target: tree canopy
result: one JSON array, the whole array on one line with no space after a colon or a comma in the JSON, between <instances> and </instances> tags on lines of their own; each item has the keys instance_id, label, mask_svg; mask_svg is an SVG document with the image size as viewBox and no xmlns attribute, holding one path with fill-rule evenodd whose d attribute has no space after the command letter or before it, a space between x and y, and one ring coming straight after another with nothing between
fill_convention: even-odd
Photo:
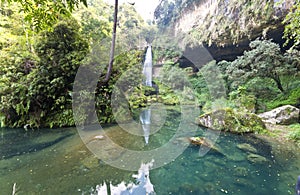
<instances>
[{"instance_id":1,"label":"tree canopy","mask_svg":"<svg viewBox=\"0 0 300 195\"><path fill-rule=\"evenodd\" d=\"M73 82L79 66L96 67L103 70L109 63L110 46L114 20L114 6L107 4L103 0L89 2L90 6L86 7L83 1L61 1L62 5L57 5L50 1L42 1L40 6L41 10L28 10L24 10L26 6L23 1L4 1L0 6L0 14L1 18L0 25L0 95L1 99L0 112L1 126L20 127L26 125L33 127L45 127L70 126L74 125L73 112L71 107ZM147 27L142 19L132 6L121 5L120 14L118 18L119 22L116 26L121 39L117 44L118 51L115 62L116 66L111 73L112 77L109 82L97 87L96 102L100 122L112 122L113 118L109 101L114 84L124 71L132 66L140 65L142 56L138 51L119 55L124 48L131 49L136 48L138 42L134 38L139 37L143 38L140 33ZM56 15L49 19L43 12L52 6L64 6L65 11L53 10L47 14ZM105 79L105 71L98 74L100 83ZM25 1L38 4L38 1ZM33 26L37 31L32 31Z\"/></svg>"},{"instance_id":2,"label":"tree canopy","mask_svg":"<svg viewBox=\"0 0 300 195\"><path fill-rule=\"evenodd\" d=\"M60 119L61 124L66 125L72 124L71 99L70 93L72 89L72 84L81 61L86 55L88 51L88 44L82 37L78 31L79 27L75 20L68 20L57 24L53 27L53 31L43 33L35 46L36 55L13 47L7 53L0 51L7 56L0 58L1 67L0 70L1 77L0 84L2 86L0 91L2 103L0 107L2 119L2 123L9 126L20 126L26 124L37 127L40 126L53 126L51 119L58 117L64 118L64 120Z\"/></svg>"},{"instance_id":3,"label":"tree canopy","mask_svg":"<svg viewBox=\"0 0 300 195\"><path fill-rule=\"evenodd\" d=\"M45 0L47 1L35 0L1 0L2 3L9 3L9 4L14 2L20 4L22 8L18 11L21 11L25 13L25 15L24 19L29 22L36 31L39 31L43 29L48 28L55 24L60 16L70 16L74 9L80 5L80 3L85 4L83 5L87 6L87 0L61 0L51 1Z\"/></svg>"},{"instance_id":4,"label":"tree canopy","mask_svg":"<svg viewBox=\"0 0 300 195\"><path fill-rule=\"evenodd\" d=\"M281 92L285 91L282 84L282 77L288 75L297 74L297 66L299 66L299 60L293 57L289 54L283 55L278 44L274 43L269 40L255 40L250 43L251 50L245 51L243 56L238 57L235 61L231 62L220 62L221 69L225 70L228 80L232 88L236 88L240 85L246 83L252 79L257 77L264 78L268 78L274 81L277 87Z\"/></svg>"}]
</instances>

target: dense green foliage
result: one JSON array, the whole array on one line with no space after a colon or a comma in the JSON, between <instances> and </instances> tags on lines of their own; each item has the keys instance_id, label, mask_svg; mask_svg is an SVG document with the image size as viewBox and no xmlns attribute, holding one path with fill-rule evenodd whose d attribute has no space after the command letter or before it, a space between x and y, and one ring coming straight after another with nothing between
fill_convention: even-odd
<instances>
[{"instance_id":1,"label":"dense green foliage","mask_svg":"<svg viewBox=\"0 0 300 195\"><path fill-rule=\"evenodd\" d=\"M300 63L300 53L296 50L289 50L284 53L280 51L279 45L274 43L269 40L256 40L250 43L250 50L244 52L244 54L232 62L224 61L217 62L213 61L205 65L198 73L193 73L189 68L185 69L189 72L188 80L192 85L193 90L200 106L206 112L218 107L230 107L241 111L252 112L260 112L269 110L279 106L288 104L297 106L300 102L300 81L299 77ZM173 70L171 74L167 73L163 76L166 79L170 78L178 71ZM182 77L178 76L175 80L183 83ZM219 74L210 76L209 74L219 70ZM219 81L225 81L221 84ZM216 92L221 94L214 94Z\"/></svg>"},{"instance_id":2,"label":"dense green foliage","mask_svg":"<svg viewBox=\"0 0 300 195\"><path fill-rule=\"evenodd\" d=\"M119 101L120 98L125 98L129 91L132 91L134 87L141 83L141 73L142 51L131 50L133 51L123 53L116 57L115 62L116 66L114 66L113 71L111 78L108 83L96 89L96 106L98 118L99 121L105 123L114 122L116 117L122 117L123 112L126 112L130 114L130 110L123 109L128 106L127 99L122 99ZM113 98L112 93L115 93ZM111 104L114 100L113 105ZM101 76L100 79L101 82Z\"/></svg>"},{"instance_id":3,"label":"dense green foliage","mask_svg":"<svg viewBox=\"0 0 300 195\"><path fill-rule=\"evenodd\" d=\"M55 25L53 31L43 33L40 38L35 47L36 55L29 53L17 51L14 53L8 52L6 58L1 58L1 85L4 86L0 91L2 100L1 109L3 116L2 124L9 126L19 126L27 124L31 126L52 126L51 119L55 119L57 114L61 117L63 113L69 115L64 117L69 119L65 121L60 125L68 125L72 124L72 112L67 111L71 109L71 100L70 93L72 89L72 83L81 61L88 51L87 41L83 40L78 32L79 27L73 19L69 21L62 22ZM22 56L15 59L16 53Z\"/></svg>"},{"instance_id":4,"label":"dense green foliage","mask_svg":"<svg viewBox=\"0 0 300 195\"><path fill-rule=\"evenodd\" d=\"M279 45L266 40L262 41L257 40L250 43L251 51L245 51L243 56L237 57L239 58L230 63L223 62L219 63L221 66L225 66L226 72L227 77L230 84L230 88L235 88L240 85L246 83L250 80L256 77L267 79L271 79L276 85L278 89L282 92L286 91L285 90L282 85L283 76L290 75L295 76L299 67L299 61L293 58L289 55L284 55L281 53Z\"/></svg>"},{"instance_id":5,"label":"dense green foliage","mask_svg":"<svg viewBox=\"0 0 300 195\"><path fill-rule=\"evenodd\" d=\"M213 61L206 65L196 74L191 68L181 69L176 62L182 53L175 39L169 35L156 37L158 30L156 26L150 23L146 24L133 7L127 4L120 5L117 31L118 35L116 48L117 52L110 80L106 83L102 83L106 74L105 70L109 61L109 53L113 21L113 6L101 1L91 0L88 7L78 5L83 1L61 1L55 2L43 1L38 7L35 0L22 2L16 0L1 4L0 39L0 116L1 126L20 127L25 125L33 128L38 127L45 127L70 126L74 125L72 106L73 84L79 67L84 67L93 75L99 77L98 85L91 95L87 89L90 83L81 83L83 89L80 93L83 99L94 100L98 119L102 123L114 122L117 118L124 121L128 120L134 109L157 102L169 105L184 104L199 105L203 111L210 111L220 107L231 107L234 111L243 112L259 112L271 109L284 104L299 105L300 89L300 55L298 50L290 50L284 53L280 49L278 45L267 40L257 40L250 43L250 50L232 62L222 61L218 63ZM213 41L223 40L220 34L227 37L226 41L233 42L256 33L257 26L267 26L280 19L276 15L276 5L271 1L237 1L218 1L218 13L208 12L204 23L196 25L189 37L198 42L205 42L209 44ZM156 10L156 22L160 27L170 25L178 19L181 14L204 1L162 1ZM142 85L141 65L143 60L143 51L146 43L152 43L154 61L163 65L159 77L153 79L160 90L158 95L154 89ZM89 105L79 104L81 112L77 122L81 124L95 122L90 120ZM295 23L293 16L288 15L286 21L290 25L285 29L288 34L299 28ZM215 67L219 68L220 74L214 75ZM289 36L297 41L297 34ZM291 14L298 14L296 7ZM211 25L211 21L215 21L218 25ZM36 32L33 26L41 31ZM23 8L25 12L18 12ZM80 8L75 11L76 5ZM70 17L65 20L64 16ZM218 82L223 79L224 83Z\"/></svg>"},{"instance_id":6,"label":"dense green foliage","mask_svg":"<svg viewBox=\"0 0 300 195\"><path fill-rule=\"evenodd\" d=\"M74 99L74 104L76 107L76 125L89 124L94 123L95 117L91 117L93 113L93 107L95 106L98 121L102 123L111 123L116 121L116 116L120 121L122 116L125 121L126 117L130 117L131 111L128 107L128 95L141 80L141 71L142 51L131 50L133 51L123 53L117 56L116 56L112 72L111 79L106 83L101 83L105 77L106 74L100 66L95 66L95 61L86 61L81 68L84 68L84 74L80 74L80 78L76 80L74 93L78 93L80 97ZM97 87L92 85L94 79L99 77L99 79Z\"/></svg>"},{"instance_id":7,"label":"dense green foliage","mask_svg":"<svg viewBox=\"0 0 300 195\"><path fill-rule=\"evenodd\" d=\"M111 36L113 7L101 1L89 1L90 7L81 7L76 11L67 4L68 13L57 12L58 15L68 15L69 19L64 19L60 16L50 21L41 21L40 25L50 25L51 30L46 29L38 33L32 33L30 25L36 25L33 21L29 22L23 19L32 13L38 22L39 13L31 12L21 13L17 11L23 8L14 3L1 4L1 18L0 29L2 33L0 37L0 87L0 94L1 98L0 111L1 126L19 127L23 126L35 128L40 127L74 126L72 106L72 99L73 83L79 66L96 65L97 69L105 69L108 63L109 51ZM132 51L117 56L115 60L115 66L112 73L112 77L107 84L97 87L96 92L96 101L97 113L101 122L110 122L114 121L110 103L113 86L125 71L134 66L140 67L142 56L140 52ZM117 46L119 53L125 48L135 48L134 40L130 40L149 28L131 6L121 5L119 31L121 40ZM125 32L129 29L139 29L138 32ZM99 75L99 81L103 80L104 72ZM140 42L144 43L146 37L142 36ZM74 11L74 19L70 15L70 11ZM41 5L46 6L49 2L44 1ZM42 30L45 26L39 26ZM140 75L135 71L135 75ZM83 122L87 122L83 117ZM122 36L126 34L131 36Z\"/></svg>"},{"instance_id":8,"label":"dense green foliage","mask_svg":"<svg viewBox=\"0 0 300 195\"><path fill-rule=\"evenodd\" d=\"M107 4L102 1L89 1L89 7L81 6L80 5L80 9L74 11L73 15L81 25L82 27L82 33L85 38L89 40L90 43L96 43L111 36L112 26L113 21L112 20L113 11L111 6Z\"/></svg>"},{"instance_id":9,"label":"dense green foliage","mask_svg":"<svg viewBox=\"0 0 300 195\"><path fill-rule=\"evenodd\" d=\"M64 0L52 1L29 0L1 0L2 3L11 3L15 2L21 5L19 9L20 12L24 12L26 14L25 15L24 19L31 24L32 28L38 31L39 31L46 28L51 28L58 20L60 16L70 16L72 11L82 3L87 6L87 1L85 0L70 0L62 1Z\"/></svg>"},{"instance_id":10,"label":"dense green foliage","mask_svg":"<svg viewBox=\"0 0 300 195\"><path fill-rule=\"evenodd\" d=\"M286 23L284 34L284 38L288 39L287 40L287 42L292 41L294 41L294 46L299 46L300 44L300 1L296 0L295 3L291 9L291 10L287 15L284 21L285 25Z\"/></svg>"},{"instance_id":11,"label":"dense green foliage","mask_svg":"<svg viewBox=\"0 0 300 195\"><path fill-rule=\"evenodd\" d=\"M141 85L136 86L132 92L129 97L129 102L130 106L134 109L140 107L148 106L154 103L161 103L165 105L198 105L196 97L193 91L192 86L188 79L187 73L187 69L185 70L180 69L177 65L171 64L165 64L162 69L158 78L154 78L154 82L158 90L158 94L155 88Z\"/></svg>"},{"instance_id":12,"label":"dense green foliage","mask_svg":"<svg viewBox=\"0 0 300 195\"><path fill-rule=\"evenodd\" d=\"M257 40L250 43L251 50L244 53L245 54L232 62L221 62L217 64L225 69L225 79L226 77L229 90L229 94L232 96L235 92L233 91L241 89L237 86L243 85L245 97L254 97L255 107L256 111L260 110L262 111L271 109L281 105L289 104L296 105L300 96L299 91L299 70L300 63L299 56L299 52L295 51L289 51L284 54L280 52L279 46L269 41L259 41Z\"/></svg>"}]
</instances>

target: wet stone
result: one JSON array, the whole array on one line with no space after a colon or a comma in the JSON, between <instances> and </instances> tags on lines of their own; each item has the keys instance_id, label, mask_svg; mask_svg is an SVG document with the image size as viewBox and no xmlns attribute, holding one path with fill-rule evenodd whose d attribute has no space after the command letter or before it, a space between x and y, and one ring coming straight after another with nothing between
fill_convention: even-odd
<instances>
[{"instance_id":1,"label":"wet stone","mask_svg":"<svg viewBox=\"0 0 300 195\"><path fill-rule=\"evenodd\" d=\"M243 151L253 153L257 153L257 149L252 146L252 145L245 143L241 144L238 144L237 147L238 148Z\"/></svg>"},{"instance_id":2,"label":"wet stone","mask_svg":"<svg viewBox=\"0 0 300 195\"><path fill-rule=\"evenodd\" d=\"M252 163L263 163L267 161L268 160L264 157L256 154L250 154L247 156L247 160Z\"/></svg>"}]
</instances>

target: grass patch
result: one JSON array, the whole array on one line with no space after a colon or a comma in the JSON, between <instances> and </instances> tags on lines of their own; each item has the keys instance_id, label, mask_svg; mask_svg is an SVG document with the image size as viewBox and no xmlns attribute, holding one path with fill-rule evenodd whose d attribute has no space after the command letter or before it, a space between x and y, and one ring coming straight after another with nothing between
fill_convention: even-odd
<instances>
[{"instance_id":1,"label":"grass patch","mask_svg":"<svg viewBox=\"0 0 300 195\"><path fill-rule=\"evenodd\" d=\"M295 141L300 142L300 124L294 124L289 126L291 130L288 135L288 138Z\"/></svg>"},{"instance_id":2,"label":"grass patch","mask_svg":"<svg viewBox=\"0 0 300 195\"><path fill-rule=\"evenodd\" d=\"M278 107L285 105L295 105L299 103L300 99L300 87L299 87L292 90L288 93L286 94L282 94L280 95L275 99L271 101L266 103L268 111Z\"/></svg>"}]
</instances>

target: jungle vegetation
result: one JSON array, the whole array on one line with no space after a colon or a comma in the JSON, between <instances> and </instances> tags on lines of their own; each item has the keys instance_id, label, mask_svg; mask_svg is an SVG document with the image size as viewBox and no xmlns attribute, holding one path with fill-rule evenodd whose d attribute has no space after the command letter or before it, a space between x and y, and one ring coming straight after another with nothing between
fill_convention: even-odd
<instances>
[{"instance_id":1,"label":"jungle vegetation","mask_svg":"<svg viewBox=\"0 0 300 195\"><path fill-rule=\"evenodd\" d=\"M1 126L20 127L27 125L32 128L74 126L72 106L73 84L79 66L88 67L91 72L98 72L92 68L106 70L110 61L110 52L114 19L114 6L108 4L101 0L79 1L58 1L57 5L50 1L37 1L33 0L21 1L2 1L0 8L0 95L1 99L0 108L0 116ZM111 123L115 121L111 104L114 86L120 78L124 78L124 73L130 71L125 76L128 81L136 82L140 78L135 76L139 75L144 56L145 42L154 44L154 60L164 63L160 77L155 80L160 89L160 95L155 97L145 94L150 91L142 86L126 85L126 90L132 93L127 104L135 108L146 106L147 102L158 101L171 105L177 105L181 99L189 100L184 102L196 101L203 111L211 110L215 104L224 104L223 98L215 100L211 98L210 89L202 74L205 69L195 72L192 68L181 69L175 61L182 55L172 37L164 36L163 29L169 26L194 4L200 3L203 1L177 0L172 2L165 0L160 3L155 12L155 24L145 22L132 6L128 4L119 5L114 63L110 77L106 80L107 72L103 71L99 76L99 83L95 90L95 104L99 122L104 123ZM299 34L299 1L281 18L285 28L284 37L295 45L290 50L284 51L274 42L262 38L254 40L249 45L250 49L233 61L211 62L204 66L208 71L212 67L217 67L220 71L220 76L224 81L226 104L230 107L257 113L269 110L285 104L299 105L300 90L299 85L300 55L298 47L300 39ZM232 42L236 42L242 37L246 37L255 31L255 26L257 22L262 25L279 20L273 16L276 6L273 2L255 3L255 1L218 1L221 8L218 13L207 16L207 22L196 27L191 31L192 39L201 42L209 43L217 40L220 30L225 32L227 38ZM82 113L81 123L89 122L86 113ZM206 27L211 20L216 21L216 26ZM181 90L184 94L178 97L174 88ZM191 90L195 95L196 99L190 98ZM162 84L176 80L169 86ZM183 85L188 82L192 84L188 87ZM94 98L89 93L85 98ZM239 17L231 17L233 13ZM166 44L160 48L159 44ZM299 136L297 132L292 136Z\"/></svg>"}]
</instances>

